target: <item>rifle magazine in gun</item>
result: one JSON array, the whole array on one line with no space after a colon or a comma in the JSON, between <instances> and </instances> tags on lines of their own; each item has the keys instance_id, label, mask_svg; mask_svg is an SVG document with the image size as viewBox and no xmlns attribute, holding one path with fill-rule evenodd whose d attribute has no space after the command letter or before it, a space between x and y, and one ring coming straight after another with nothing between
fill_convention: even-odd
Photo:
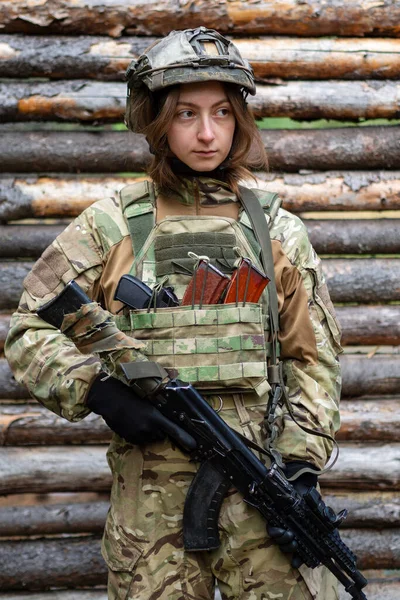
<instances>
[{"instance_id":1,"label":"rifle magazine in gun","mask_svg":"<svg viewBox=\"0 0 400 600\"><path fill-rule=\"evenodd\" d=\"M196 475L193 479L186 498L184 506L183 521L183 533L185 550L190 551L212 550L217 549L220 545L218 526L218 519L222 503L226 493L231 485L230 481L226 479L225 475L221 473L213 467L211 462L207 462L202 463Z\"/></svg>"}]
</instances>

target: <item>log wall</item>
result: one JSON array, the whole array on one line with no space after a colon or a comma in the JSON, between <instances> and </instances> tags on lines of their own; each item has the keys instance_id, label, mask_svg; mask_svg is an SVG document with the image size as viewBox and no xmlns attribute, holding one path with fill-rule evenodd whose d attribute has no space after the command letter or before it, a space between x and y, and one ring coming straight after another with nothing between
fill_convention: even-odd
<instances>
[{"instance_id":1,"label":"log wall","mask_svg":"<svg viewBox=\"0 0 400 600\"><path fill-rule=\"evenodd\" d=\"M207 25L232 37L253 66L258 85L251 104L257 119L276 117L304 121L303 128L275 127L261 130L270 161L270 172L257 174L263 185L282 196L284 207L303 218L314 247L322 257L327 281L344 334L342 424L338 439L342 453L333 470L320 479L324 494L333 509L349 508L342 535L359 557L359 564L370 580L366 596L371 600L400 598L400 436L400 250L400 4L392 1L321 0L257 2L232 0L179 2L163 0L157 3L71 0L0 0L0 555L0 599L9 600L106 600L106 572L98 547L107 511L110 476L104 455L111 435L102 420L94 415L74 425L41 408L14 379L2 352L12 313L22 291L22 281L36 259L73 217L93 202L142 177L150 156L144 138L114 126L122 122L125 102L124 70L149 44L172 29ZM333 119L315 129L313 120ZM342 590L340 600L349 598Z\"/></svg>"}]
</instances>

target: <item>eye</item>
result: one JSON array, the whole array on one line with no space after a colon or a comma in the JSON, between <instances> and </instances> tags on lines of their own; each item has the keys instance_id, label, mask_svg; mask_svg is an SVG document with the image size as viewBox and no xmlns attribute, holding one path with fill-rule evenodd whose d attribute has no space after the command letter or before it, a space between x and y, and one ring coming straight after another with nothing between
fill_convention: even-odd
<instances>
[{"instance_id":1,"label":"eye","mask_svg":"<svg viewBox=\"0 0 400 600\"><path fill-rule=\"evenodd\" d=\"M194 115L193 111L189 109L187 109L179 112L177 116L180 118L185 119L189 119L193 117Z\"/></svg>"},{"instance_id":2,"label":"eye","mask_svg":"<svg viewBox=\"0 0 400 600\"><path fill-rule=\"evenodd\" d=\"M230 110L228 107L222 107L218 109L216 113L218 115L216 116L220 116L224 117L229 115L231 111Z\"/></svg>"}]
</instances>

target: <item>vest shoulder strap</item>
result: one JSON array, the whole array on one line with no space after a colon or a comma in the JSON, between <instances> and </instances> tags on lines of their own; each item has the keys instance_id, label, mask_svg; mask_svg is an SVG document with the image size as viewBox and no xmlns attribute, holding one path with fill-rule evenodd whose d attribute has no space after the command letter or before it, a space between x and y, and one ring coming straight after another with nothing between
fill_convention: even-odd
<instances>
[{"instance_id":1,"label":"vest shoulder strap","mask_svg":"<svg viewBox=\"0 0 400 600\"><path fill-rule=\"evenodd\" d=\"M127 224L131 239L134 257L138 255L155 223L155 217L154 212L156 195L153 182L147 180L125 186L120 192L122 210Z\"/></svg>"},{"instance_id":2,"label":"vest shoulder strap","mask_svg":"<svg viewBox=\"0 0 400 600\"><path fill-rule=\"evenodd\" d=\"M276 211L274 217L280 205L280 200L277 194L272 194L268 192L259 194L255 192L263 190L254 190L243 186L239 186L241 197L241 201L247 217L251 233L257 243L262 264L265 272L270 277L270 283L268 287L270 322L272 349L272 365L277 365L279 358L279 347L278 343L279 321L278 300L274 272L274 265L271 241L267 220L263 218L266 213L263 204L263 199L266 200L267 211L272 208ZM270 216L270 223L273 220Z\"/></svg>"},{"instance_id":3,"label":"vest shoulder strap","mask_svg":"<svg viewBox=\"0 0 400 600\"><path fill-rule=\"evenodd\" d=\"M271 228L272 224L279 209L281 207L282 201L277 193L271 192L261 189L255 188L251 188L251 190L258 200L264 212L269 228ZM243 211L240 220L243 224L252 229L252 225L246 211ZM241 189L244 188L240 185Z\"/></svg>"}]
</instances>

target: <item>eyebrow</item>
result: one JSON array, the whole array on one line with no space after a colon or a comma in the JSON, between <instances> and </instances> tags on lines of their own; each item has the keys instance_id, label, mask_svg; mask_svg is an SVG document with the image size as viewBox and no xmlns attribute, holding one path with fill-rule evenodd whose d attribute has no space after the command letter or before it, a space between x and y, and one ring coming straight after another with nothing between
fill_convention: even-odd
<instances>
[{"instance_id":1,"label":"eyebrow","mask_svg":"<svg viewBox=\"0 0 400 600\"><path fill-rule=\"evenodd\" d=\"M179 101L178 100L177 105L183 105L192 107L197 108L199 108L199 105L196 104L188 101ZM229 103L229 99L227 98L225 98L219 101L218 101L211 106L211 108L213 108L221 104L225 103Z\"/></svg>"}]
</instances>

